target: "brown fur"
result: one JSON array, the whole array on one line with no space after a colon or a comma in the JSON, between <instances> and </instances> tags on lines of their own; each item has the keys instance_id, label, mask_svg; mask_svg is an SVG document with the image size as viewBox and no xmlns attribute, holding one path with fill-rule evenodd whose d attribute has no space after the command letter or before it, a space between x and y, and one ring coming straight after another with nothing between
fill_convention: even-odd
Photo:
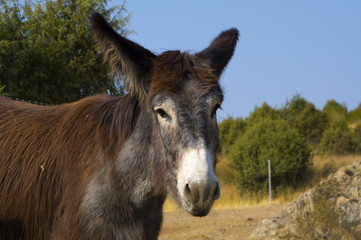
<instances>
[{"instance_id":1,"label":"brown fur","mask_svg":"<svg viewBox=\"0 0 361 240\"><path fill-rule=\"evenodd\" d=\"M209 89L213 87L216 87L220 89L218 81L218 77L213 73L211 68L206 63L196 56L190 54L186 52L183 53L179 51L168 51L159 55L153 62L154 68L151 74L152 78L150 90L148 97L150 99L157 94L163 91L165 92L177 94L182 88L182 86L185 82L186 79L191 79L200 81L202 84L199 86L204 86L204 88Z\"/></svg>"},{"instance_id":2,"label":"brown fur","mask_svg":"<svg viewBox=\"0 0 361 240\"><path fill-rule=\"evenodd\" d=\"M0 98L0 166L0 192L2 196L0 200L0 219L2 227L0 234L8 228L8 223L16 224L19 229L18 236L27 239L45 239L49 238L54 219L61 216L64 207L72 208L73 218L77 218L80 202L87 182L92 174L104 164L104 157L98 156L100 152L113 159L115 154L130 134L138 113L138 107L136 98L128 96L121 98L111 98L101 95L84 99L75 103L56 106L44 107Z\"/></svg>"}]
</instances>

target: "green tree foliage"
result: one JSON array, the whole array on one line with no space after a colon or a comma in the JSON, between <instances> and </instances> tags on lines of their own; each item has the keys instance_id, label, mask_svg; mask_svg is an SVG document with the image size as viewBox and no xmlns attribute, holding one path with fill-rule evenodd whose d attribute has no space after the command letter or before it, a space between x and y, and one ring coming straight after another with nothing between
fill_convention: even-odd
<instances>
[{"instance_id":1,"label":"green tree foliage","mask_svg":"<svg viewBox=\"0 0 361 240\"><path fill-rule=\"evenodd\" d=\"M357 108L349 112L348 116L348 120L352 123L354 123L361 122L361 104L359 104Z\"/></svg>"},{"instance_id":2,"label":"green tree foliage","mask_svg":"<svg viewBox=\"0 0 361 240\"><path fill-rule=\"evenodd\" d=\"M347 108L333 100L328 101L323 110L318 110L315 105L300 96L296 95L280 109L274 108L265 103L260 107L256 107L246 120L230 117L219 124L221 152L230 162L229 166L222 162L221 167L225 168L227 175L227 179L237 179L238 185L242 191L251 191L256 192L267 187L267 159L272 160L272 168L274 188L278 186L287 187L292 186L299 186L298 180L311 180L306 178L310 177L307 164L310 153L310 145L314 153L329 154L354 154L361 153L361 122L358 115L361 110L361 106L347 114ZM352 118L346 116L355 116Z\"/></svg>"},{"instance_id":3,"label":"green tree foliage","mask_svg":"<svg viewBox=\"0 0 361 240\"><path fill-rule=\"evenodd\" d=\"M297 94L290 100L292 101L287 101L285 106L283 110L284 116L289 122L292 122L305 108L308 104L311 104L298 94Z\"/></svg>"},{"instance_id":4,"label":"green tree foliage","mask_svg":"<svg viewBox=\"0 0 361 240\"><path fill-rule=\"evenodd\" d=\"M318 144L320 142L323 133L326 128L328 123L327 118L323 113L316 109L314 105L312 104L307 104L303 111L299 114L295 120L294 125L297 130L303 135L308 142L314 145Z\"/></svg>"},{"instance_id":5,"label":"green tree foliage","mask_svg":"<svg viewBox=\"0 0 361 240\"><path fill-rule=\"evenodd\" d=\"M219 129L220 149L219 147L220 152L222 152L226 154L228 154L230 146L232 146L237 138L241 136L244 132L246 128L246 121L241 118L239 118L233 119L231 116L223 121L219 124Z\"/></svg>"},{"instance_id":6,"label":"green tree foliage","mask_svg":"<svg viewBox=\"0 0 361 240\"><path fill-rule=\"evenodd\" d=\"M323 109L323 111L327 116L330 122L332 123L345 119L347 116L347 110L346 106L341 104L337 102L333 99L329 100L328 100Z\"/></svg>"},{"instance_id":7,"label":"green tree foliage","mask_svg":"<svg viewBox=\"0 0 361 240\"><path fill-rule=\"evenodd\" d=\"M340 120L333 123L330 128L325 131L321 141L319 145L319 150L321 153L341 155L342 154L352 154L356 152L359 147L359 145L354 135L349 128L345 120Z\"/></svg>"},{"instance_id":8,"label":"green tree foliage","mask_svg":"<svg viewBox=\"0 0 361 240\"><path fill-rule=\"evenodd\" d=\"M238 185L241 190L246 190L254 192L265 189L268 181L267 161L269 158L272 162L273 183L274 187L284 184L297 184L304 174L307 167L308 159L310 154L310 150L303 137L284 120L273 120L268 117L246 129L245 133L233 144L229 157L231 162L238 172Z\"/></svg>"},{"instance_id":9,"label":"green tree foliage","mask_svg":"<svg viewBox=\"0 0 361 240\"><path fill-rule=\"evenodd\" d=\"M354 136L356 141L359 145L361 148L361 123L359 123L355 126L354 131Z\"/></svg>"},{"instance_id":10,"label":"green tree foliage","mask_svg":"<svg viewBox=\"0 0 361 240\"><path fill-rule=\"evenodd\" d=\"M264 102L261 107L256 107L255 109L246 120L247 120L247 123L251 125L263 120L267 118L274 119L278 119L281 117L280 112L280 111L274 108L273 108L266 103Z\"/></svg>"},{"instance_id":11,"label":"green tree foliage","mask_svg":"<svg viewBox=\"0 0 361 240\"><path fill-rule=\"evenodd\" d=\"M104 64L101 56L94 47L94 43L90 27L89 19L92 13L96 11L102 13L114 28L123 34L127 34L128 19L124 5L111 8L107 8L107 0L40 0L35 2L14 0L0 0L0 85L5 85L4 91L10 96L56 104L73 101L83 97L102 92L116 95L121 93L119 82L109 75L107 64Z\"/></svg>"},{"instance_id":12,"label":"green tree foliage","mask_svg":"<svg viewBox=\"0 0 361 240\"><path fill-rule=\"evenodd\" d=\"M298 130L298 132L304 136L308 143L315 145L319 143L322 137L322 135L328 124L327 116L323 113L315 108L314 104L307 101L303 98L298 95L295 95L290 102L287 102L285 107L283 110L284 117L289 123L292 126Z\"/></svg>"}]
</instances>

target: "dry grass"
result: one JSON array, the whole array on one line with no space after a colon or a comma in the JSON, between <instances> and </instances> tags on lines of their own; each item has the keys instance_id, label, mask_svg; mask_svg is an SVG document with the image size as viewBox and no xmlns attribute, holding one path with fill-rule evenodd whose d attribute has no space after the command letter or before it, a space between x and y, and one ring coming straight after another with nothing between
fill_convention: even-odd
<instances>
[{"instance_id":1,"label":"dry grass","mask_svg":"<svg viewBox=\"0 0 361 240\"><path fill-rule=\"evenodd\" d=\"M335 172L340 168L344 166L349 165L361 159L361 155L344 155L336 156L322 155L318 155L313 157L312 162L312 169L316 171L317 172L321 172L325 167L329 166L331 173Z\"/></svg>"},{"instance_id":2,"label":"dry grass","mask_svg":"<svg viewBox=\"0 0 361 240\"><path fill-rule=\"evenodd\" d=\"M221 186L221 195L219 199L215 202L213 208L219 209L242 208L256 206L269 206L269 198L268 193L262 194L263 195L257 194L258 195L247 193L240 195L238 190L236 186L232 184L229 184ZM303 191L295 191L289 188L288 191L274 199L272 199L272 204L282 204L287 203L295 199L303 193ZM164 204L163 208L165 212L171 212L179 210L180 208L171 198L167 198Z\"/></svg>"},{"instance_id":3,"label":"dry grass","mask_svg":"<svg viewBox=\"0 0 361 240\"><path fill-rule=\"evenodd\" d=\"M234 176L235 170L229 166L228 161L225 157L221 157L217 167L217 175L221 180L221 197L214 203L214 208L240 208L254 206L265 206L269 205L269 200L268 191L256 194L246 193L240 194L236 186L231 182L235 180ZM314 174L313 181L310 181L310 184L301 189L285 188L279 190L277 197L272 199L272 203L277 204L284 204L293 201L309 188L330 174L335 172L342 167L353 163L361 159L361 155L330 156L322 155L324 156L313 156L311 168ZM164 205L164 211L169 212L178 210L180 207L168 198ZM227 181L223 181L225 177Z\"/></svg>"}]
</instances>

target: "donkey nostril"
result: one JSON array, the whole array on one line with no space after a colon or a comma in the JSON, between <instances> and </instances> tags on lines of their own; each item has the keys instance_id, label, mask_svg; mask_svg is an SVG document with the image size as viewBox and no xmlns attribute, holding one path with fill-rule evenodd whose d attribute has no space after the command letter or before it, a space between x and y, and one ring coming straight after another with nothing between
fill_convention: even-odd
<instances>
[{"instance_id":1,"label":"donkey nostril","mask_svg":"<svg viewBox=\"0 0 361 240\"><path fill-rule=\"evenodd\" d=\"M185 193L187 194L191 194L191 190L188 183L187 185L186 183L185 188Z\"/></svg>"},{"instance_id":2,"label":"donkey nostril","mask_svg":"<svg viewBox=\"0 0 361 240\"><path fill-rule=\"evenodd\" d=\"M218 182L217 185L214 191L213 195L213 199L216 200L220 197L220 188Z\"/></svg>"}]
</instances>

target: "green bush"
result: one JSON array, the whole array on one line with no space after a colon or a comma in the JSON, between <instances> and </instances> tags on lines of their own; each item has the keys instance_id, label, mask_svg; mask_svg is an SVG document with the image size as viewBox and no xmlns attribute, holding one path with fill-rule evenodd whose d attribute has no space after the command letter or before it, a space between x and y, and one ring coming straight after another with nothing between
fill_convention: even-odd
<instances>
[{"instance_id":1,"label":"green bush","mask_svg":"<svg viewBox=\"0 0 361 240\"><path fill-rule=\"evenodd\" d=\"M229 156L231 162L237 171L237 181L239 189L254 192L267 188L268 180L268 175L267 160L271 160L272 181L273 189L280 185L295 186L299 184L306 172L308 160L310 153L310 149L303 137L284 120L274 120L267 118L249 127L241 137L236 140L230 151Z\"/></svg>"},{"instance_id":2,"label":"green bush","mask_svg":"<svg viewBox=\"0 0 361 240\"><path fill-rule=\"evenodd\" d=\"M295 95L291 101L287 101L285 106L282 111L283 118L292 126L296 128L300 134L304 136L308 143L312 144L313 146L317 145L320 141L322 137L323 131L328 127L328 122L327 115L315 108L314 104L307 101L299 95Z\"/></svg>"},{"instance_id":3,"label":"green bush","mask_svg":"<svg viewBox=\"0 0 361 240\"><path fill-rule=\"evenodd\" d=\"M348 121L351 122L355 123L356 122L360 122L361 120L361 104L359 104L357 108L353 110L348 113Z\"/></svg>"},{"instance_id":4,"label":"green bush","mask_svg":"<svg viewBox=\"0 0 361 240\"><path fill-rule=\"evenodd\" d=\"M241 118L238 118L234 119L230 117L221 122L219 125L219 132L220 146L219 151L226 154L227 155L229 151L230 146L232 146L237 138L241 136L244 132L246 128L246 121Z\"/></svg>"},{"instance_id":5,"label":"green bush","mask_svg":"<svg viewBox=\"0 0 361 240\"><path fill-rule=\"evenodd\" d=\"M331 127L324 132L322 139L319 145L319 150L321 153L338 155L345 154L352 154L356 153L359 147L359 144L344 120L340 120L334 123L333 123Z\"/></svg>"},{"instance_id":6,"label":"green bush","mask_svg":"<svg viewBox=\"0 0 361 240\"><path fill-rule=\"evenodd\" d=\"M361 144L361 123L359 123L355 126L354 131L354 136L356 141L360 144Z\"/></svg>"},{"instance_id":7,"label":"green bush","mask_svg":"<svg viewBox=\"0 0 361 240\"><path fill-rule=\"evenodd\" d=\"M295 119L293 124L294 126L305 138L310 144L315 145L319 143L322 137L322 135L328 124L327 118L325 114L318 110L317 110L313 104L309 103L305 107L301 112L299 115L297 115Z\"/></svg>"},{"instance_id":8,"label":"green bush","mask_svg":"<svg viewBox=\"0 0 361 240\"><path fill-rule=\"evenodd\" d=\"M271 107L266 103L264 102L261 107L256 107L254 110L246 120L249 125L252 125L260 121L262 121L265 119L274 119L272 120L280 119L281 117L280 111L276 109Z\"/></svg>"},{"instance_id":9,"label":"green bush","mask_svg":"<svg viewBox=\"0 0 361 240\"><path fill-rule=\"evenodd\" d=\"M328 100L323 109L323 111L327 116L330 122L333 123L346 119L347 115L347 109L345 105L337 102L333 99L329 100Z\"/></svg>"}]
</instances>

